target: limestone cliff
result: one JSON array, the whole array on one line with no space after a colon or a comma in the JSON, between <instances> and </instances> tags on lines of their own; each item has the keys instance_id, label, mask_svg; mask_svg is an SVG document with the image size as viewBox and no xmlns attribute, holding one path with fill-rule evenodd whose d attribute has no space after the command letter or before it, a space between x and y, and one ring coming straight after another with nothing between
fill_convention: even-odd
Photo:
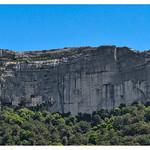
<instances>
[{"instance_id":1,"label":"limestone cliff","mask_svg":"<svg viewBox=\"0 0 150 150\"><path fill-rule=\"evenodd\" d=\"M134 101L147 101L150 97L150 51L140 52L134 51L126 47L106 46L101 46L99 47L90 47L68 48L52 50L32 51L21 53L0 49L0 97L1 105L15 105L13 106L23 105L27 107L41 106L52 112L58 111L63 113L70 112L75 115L79 112L91 113L96 110L101 108L110 109L115 107L122 103L130 104Z\"/></svg>"}]
</instances>

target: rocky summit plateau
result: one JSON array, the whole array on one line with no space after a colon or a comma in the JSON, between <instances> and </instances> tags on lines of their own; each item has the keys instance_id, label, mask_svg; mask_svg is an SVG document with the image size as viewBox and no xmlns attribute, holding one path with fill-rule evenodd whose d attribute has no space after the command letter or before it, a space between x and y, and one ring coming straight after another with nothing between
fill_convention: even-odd
<instances>
[{"instance_id":1,"label":"rocky summit plateau","mask_svg":"<svg viewBox=\"0 0 150 150\"><path fill-rule=\"evenodd\" d=\"M145 51L141 52L133 50L127 47L107 46L100 46L98 47L86 47L68 48L48 50L38 51L17 52L8 50L0 49L0 105L2 106L6 105L32 107L40 107L50 112L59 112L64 113L71 112L74 116L80 112L85 113L91 113L102 108L110 110L122 103L129 104L135 101L145 102L150 99L150 51Z\"/></svg>"}]
</instances>

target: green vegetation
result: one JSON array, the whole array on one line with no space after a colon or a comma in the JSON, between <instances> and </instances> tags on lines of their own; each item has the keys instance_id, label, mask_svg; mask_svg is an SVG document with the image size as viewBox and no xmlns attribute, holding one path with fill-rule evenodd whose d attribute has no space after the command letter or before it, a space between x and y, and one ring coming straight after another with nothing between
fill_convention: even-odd
<instances>
[{"instance_id":1,"label":"green vegetation","mask_svg":"<svg viewBox=\"0 0 150 150\"><path fill-rule=\"evenodd\" d=\"M17 62L26 62L39 61L52 60L52 58L50 57L30 57L28 58L15 58L14 60Z\"/></svg>"},{"instance_id":2,"label":"green vegetation","mask_svg":"<svg viewBox=\"0 0 150 150\"><path fill-rule=\"evenodd\" d=\"M98 111L93 113L92 115L79 113L75 118L68 113L62 115L58 113L51 113L33 110L25 108L19 108L2 107L0 111L0 145L150 145L150 104L148 103L144 104L134 103L130 106L121 105L110 112L103 110Z\"/></svg>"}]
</instances>

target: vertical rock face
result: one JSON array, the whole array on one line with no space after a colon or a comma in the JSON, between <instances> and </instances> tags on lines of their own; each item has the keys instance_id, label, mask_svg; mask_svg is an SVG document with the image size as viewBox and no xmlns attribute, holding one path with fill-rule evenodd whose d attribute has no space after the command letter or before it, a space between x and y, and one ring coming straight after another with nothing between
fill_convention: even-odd
<instances>
[{"instance_id":1,"label":"vertical rock face","mask_svg":"<svg viewBox=\"0 0 150 150\"><path fill-rule=\"evenodd\" d=\"M63 113L70 112L75 115L80 112L89 113L102 108L107 109L112 109L122 103L130 104L134 101L147 101L150 96L150 65L149 60L150 56L149 51L138 53L126 47L106 46L101 46L99 47L90 47L70 48L66 48L58 50L44 51L36 51L20 53L6 50L0 50L0 97L1 105L12 105L16 106L23 105L27 107L32 107L39 106L51 112L59 111Z\"/></svg>"}]
</instances>

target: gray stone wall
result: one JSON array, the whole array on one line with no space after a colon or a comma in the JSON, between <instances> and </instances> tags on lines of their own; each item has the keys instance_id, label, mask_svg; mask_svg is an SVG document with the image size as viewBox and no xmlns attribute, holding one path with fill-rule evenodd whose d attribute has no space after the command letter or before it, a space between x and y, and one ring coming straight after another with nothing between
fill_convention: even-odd
<instances>
[{"instance_id":1,"label":"gray stone wall","mask_svg":"<svg viewBox=\"0 0 150 150\"><path fill-rule=\"evenodd\" d=\"M80 112L87 113L91 113L94 111L102 108L107 109L112 109L122 103L130 104L134 101L147 101L150 96L150 88L149 90L150 82L150 64L148 60L149 56L149 52L145 52L141 53L133 51L126 47L106 46L99 47L73 48L62 50L57 50L53 52L41 52L38 56L45 55L52 58L47 60L25 61L17 61L13 59L8 61L1 61L0 72L0 97L1 105L9 104L10 105L24 105L28 107L44 105L49 112L56 112L58 111L63 113L70 112L74 115L78 114ZM24 56L33 54L35 58L37 52L27 53L26 55L24 52ZM20 56L23 57L23 55L17 53L16 56Z\"/></svg>"}]
</instances>

